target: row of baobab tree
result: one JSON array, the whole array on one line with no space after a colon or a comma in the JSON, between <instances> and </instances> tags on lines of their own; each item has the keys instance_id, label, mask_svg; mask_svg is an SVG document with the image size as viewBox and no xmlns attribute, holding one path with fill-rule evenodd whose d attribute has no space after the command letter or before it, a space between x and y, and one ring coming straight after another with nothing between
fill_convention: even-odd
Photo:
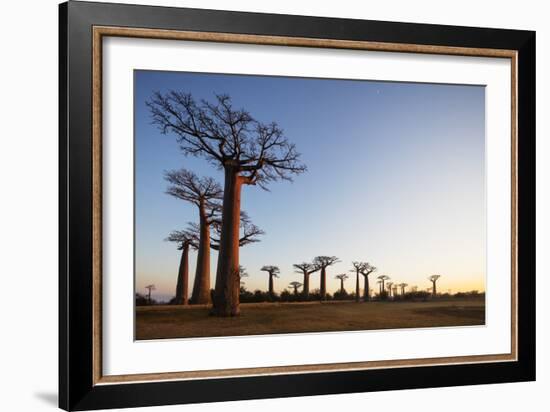
<instances>
[{"instance_id":1,"label":"row of baobab tree","mask_svg":"<svg viewBox=\"0 0 550 412\"><path fill-rule=\"evenodd\" d=\"M304 262L293 265L295 272L303 275L303 282L295 281L290 282L289 286L293 289L294 295L300 294L304 300L308 300L310 293L310 276L320 271L319 300L326 300L327 296L326 280L328 267L341 261L335 256L316 256L310 264L310 262ZM378 269L368 262L353 261L351 272L355 274L355 291L354 295L357 302L364 301L369 301L371 298L371 292L369 276ZM391 282L391 278L387 275L381 275L377 277L377 284L379 285L378 298L381 299L392 298L405 295L408 284ZM280 273L280 267L272 265L262 266L260 270L268 273L268 294L271 298L275 297L274 283L274 279L279 277ZM429 291L433 297L437 296L437 282L441 275L432 275L427 278L431 283ZM342 295L347 293L344 286L345 281L350 278L347 273L342 273L335 276L340 282L340 289L337 291ZM248 277L248 273L241 267L241 277ZM361 276L363 279L363 294L361 294L360 280ZM417 292L417 286L411 286L411 292ZM303 290L299 293L300 287Z\"/></svg>"},{"instance_id":2,"label":"row of baobab tree","mask_svg":"<svg viewBox=\"0 0 550 412\"><path fill-rule=\"evenodd\" d=\"M190 246L198 250L199 244L199 228L191 225L186 231L172 232L167 240L177 242L182 253L178 273L174 303L183 305L194 304L206 304L210 301L204 298L201 288L209 284L209 280L201 279L204 275L204 265L197 257L197 267L191 299L188 299L189 272L188 267ZM310 277L317 272L320 272L318 294L320 300L327 300L326 282L328 267L340 262L336 256L317 256L312 261L293 264L296 273L302 274L304 282L294 281L288 285L293 289L295 295L299 295L304 300L309 300L310 292ZM354 295L357 302L371 300L370 275L377 271L377 268L368 262L353 261L351 270L355 275L355 291ZM394 298L400 295L404 296L408 284L391 282L389 275L379 275L376 280L379 286L378 299ZM263 232L249 222L247 217L244 213L240 223L243 228L243 234L240 240L241 245L258 241L257 236ZM265 265L259 270L268 273L268 297L273 300L276 295L274 285L275 279L279 277L281 272L279 267L274 265ZM342 273L335 276L340 282L340 288L338 292L342 295L346 293L344 283L350 276L346 273ZM437 281L441 275L433 275L428 278L432 284L430 289L433 296L437 295ZM240 288L244 283L243 279L250 276L243 266L239 266L238 280ZM209 247L217 250L219 241L212 235ZM363 277L363 294L361 294L360 278ZM413 286L411 291L416 292L417 287ZM299 294L299 288L303 289Z\"/></svg>"}]
</instances>

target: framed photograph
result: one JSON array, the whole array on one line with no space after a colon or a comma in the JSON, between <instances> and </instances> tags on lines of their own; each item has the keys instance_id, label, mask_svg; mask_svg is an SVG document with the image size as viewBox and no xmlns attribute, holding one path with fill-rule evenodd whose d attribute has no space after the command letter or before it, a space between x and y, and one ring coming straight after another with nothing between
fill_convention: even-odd
<instances>
[{"instance_id":1,"label":"framed photograph","mask_svg":"<svg viewBox=\"0 0 550 412\"><path fill-rule=\"evenodd\" d=\"M60 5L60 408L81 410L535 380L535 32L524 31L96 3L70 2Z\"/></svg>"}]
</instances>

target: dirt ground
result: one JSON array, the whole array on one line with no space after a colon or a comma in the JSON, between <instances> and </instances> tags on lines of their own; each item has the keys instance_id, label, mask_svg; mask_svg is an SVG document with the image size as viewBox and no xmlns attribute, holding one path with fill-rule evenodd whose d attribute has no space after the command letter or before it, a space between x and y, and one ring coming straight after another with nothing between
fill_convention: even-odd
<instances>
[{"instance_id":1,"label":"dirt ground","mask_svg":"<svg viewBox=\"0 0 550 412\"><path fill-rule=\"evenodd\" d=\"M447 301L407 302L369 302L363 303L347 302L267 303L255 303L241 304L241 316L233 318L221 318L209 316L209 308L205 306L171 306L165 305L136 307L136 340L171 338L229 336L311 332L366 330L454 326L485 325L485 299L455 299Z\"/></svg>"}]
</instances>

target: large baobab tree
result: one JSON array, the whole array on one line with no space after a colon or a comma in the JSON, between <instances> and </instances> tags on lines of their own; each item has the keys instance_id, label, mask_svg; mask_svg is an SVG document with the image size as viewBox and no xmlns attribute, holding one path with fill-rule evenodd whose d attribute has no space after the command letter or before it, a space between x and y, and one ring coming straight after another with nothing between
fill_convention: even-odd
<instances>
[{"instance_id":1,"label":"large baobab tree","mask_svg":"<svg viewBox=\"0 0 550 412\"><path fill-rule=\"evenodd\" d=\"M157 124L162 134L174 134L182 151L187 155L203 157L224 171L224 184L222 214L222 225L215 288L213 314L220 316L237 316L239 312L239 283L238 279L239 259L239 235L241 191L243 185L257 185L265 189L270 182L282 179L290 181L293 175L304 172L307 168L300 161L300 155L293 144L288 141L280 127L274 122L267 124L256 121L245 109L235 109L228 95L217 95L214 102L203 100L197 102L191 94L175 91L164 94L157 91L147 103L152 115L153 123Z\"/></svg>"},{"instance_id":2,"label":"large baobab tree","mask_svg":"<svg viewBox=\"0 0 550 412\"><path fill-rule=\"evenodd\" d=\"M264 266L259 270L267 272L269 276L269 296L273 299L275 295L274 292L274 278L278 278L280 273L280 270L278 266L268 265Z\"/></svg>"},{"instance_id":3,"label":"large baobab tree","mask_svg":"<svg viewBox=\"0 0 550 412\"><path fill-rule=\"evenodd\" d=\"M213 178L200 178L192 172L184 169L165 172L165 178L170 184L167 190L167 193L177 198L184 200L193 204L198 208L199 216L199 233L196 271L191 300L194 304L206 304L211 302L210 289L210 226L215 220L220 211L220 206L219 202L222 197L222 190L219 184Z\"/></svg>"},{"instance_id":4,"label":"large baobab tree","mask_svg":"<svg viewBox=\"0 0 550 412\"><path fill-rule=\"evenodd\" d=\"M321 268L315 264L306 262L304 262L297 264L293 264L293 266L296 270L296 273L303 273L303 289L302 293L304 298L308 298L309 294L309 283L310 275L315 272L319 271Z\"/></svg>"},{"instance_id":5,"label":"large baobab tree","mask_svg":"<svg viewBox=\"0 0 550 412\"><path fill-rule=\"evenodd\" d=\"M352 263L353 267L354 268L349 271L356 274L355 301L358 302L360 301L360 285L359 276L361 273L366 263L367 262L353 261Z\"/></svg>"},{"instance_id":6,"label":"large baobab tree","mask_svg":"<svg viewBox=\"0 0 550 412\"><path fill-rule=\"evenodd\" d=\"M320 268L320 294L321 300L326 300L326 271L327 267L339 262L339 259L335 256L318 256L313 259L313 264Z\"/></svg>"},{"instance_id":7,"label":"large baobab tree","mask_svg":"<svg viewBox=\"0 0 550 412\"><path fill-rule=\"evenodd\" d=\"M401 290L401 295L404 296L405 294L405 288L409 285L406 283L401 283L397 286L399 286Z\"/></svg>"},{"instance_id":8,"label":"large baobab tree","mask_svg":"<svg viewBox=\"0 0 550 412\"><path fill-rule=\"evenodd\" d=\"M303 286L303 284L297 281L292 281L294 282L290 282L289 286L293 288L294 295L298 295L298 289Z\"/></svg>"},{"instance_id":9,"label":"large baobab tree","mask_svg":"<svg viewBox=\"0 0 550 412\"><path fill-rule=\"evenodd\" d=\"M344 273L335 276L335 279L339 279L340 281L340 293L343 294L345 293L344 284L345 280L346 280L350 277L346 274Z\"/></svg>"},{"instance_id":10,"label":"large baobab tree","mask_svg":"<svg viewBox=\"0 0 550 412\"><path fill-rule=\"evenodd\" d=\"M365 263L361 269L361 274L363 275L364 279L364 296L363 298L365 302L370 300L370 296L369 275L377 270L377 268L366 261Z\"/></svg>"},{"instance_id":11,"label":"large baobab tree","mask_svg":"<svg viewBox=\"0 0 550 412\"><path fill-rule=\"evenodd\" d=\"M432 294L434 298L437 294L437 292L436 283L441 276L442 275L433 275L428 278L432 283Z\"/></svg>"},{"instance_id":12,"label":"large baobab tree","mask_svg":"<svg viewBox=\"0 0 550 412\"><path fill-rule=\"evenodd\" d=\"M188 230L181 231L172 231L166 239L166 241L176 242L178 250L182 251L178 270L178 274L176 287L175 304L180 305L187 305L189 302L189 252L190 248L196 248L196 242L195 235Z\"/></svg>"}]
</instances>

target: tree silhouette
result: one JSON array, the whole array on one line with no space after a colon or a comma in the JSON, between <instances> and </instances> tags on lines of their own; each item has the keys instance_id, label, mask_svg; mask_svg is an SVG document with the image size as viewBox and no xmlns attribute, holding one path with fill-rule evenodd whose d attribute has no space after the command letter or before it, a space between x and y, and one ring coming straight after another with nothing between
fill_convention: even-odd
<instances>
[{"instance_id":1,"label":"tree silhouette","mask_svg":"<svg viewBox=\"0 0 550 412\"><path fill-rule=\"evenodd\" d=\"M273 299L275 295L274 292L274 278L278 278L280 273L280 270L278 266L268 265L267 266L263 266L260 270L262 271L266 271L269 275L269 296Z\"/></svg>"},{"instance_id":2,"label":"tree silhouette","mask_svg":"<svg viewBox=\"0 0 550 412\"><path fill-rule=\"evenodd\" d=\"M188 297L189 289L189 251L191 247L196 248L196 242L194 234L189 232L187 229L182 231L172 231L165 240L173 242L178 245L177 249L182 251L178 271L175 300L175 304L180 305L187 305L189 302L189 295Z\"/></svg>"},{"instance_id":3,"label":"tree silhouette","mask_svg":"<svg viewBox=\"0 0 550 412\"><path fill-rule=\"evenodd\" d=\"M405 288L409 285L406 283L401 283L397 286L399 286L401 290L401 295L405 296Z\"/></svg>"},{"instance_id":4,"label":"tree silhouette","mask_svg":"<svg viewBox=\"0 0 550 412\"><path fill-rule=\"evenodd\" d=\"M321 300L326 300L326 268L340 261L336 256L318 256L313 259L313 264L319 267L321 272L320 273L320 296Z\"/></svg>"},{"instance_id":5,"label":"tree silhouette","mask_svg":"<svg viewBox=\"0 0 550 412\"><path fill-rule=\"evenodd\" d=\"M239 239L239 247L245 246L249 244L258 242L261 240L258 238L266 233L258 227L252 223L250 218L246 212L242 211L241 214L240 228ZM220 238L222 225L220 220L214 221L213 227L215 231L215 235L211 237L211 248L215 250L219 250L220 246Z\"/></svg>"},{"instance_id":6,"label":"tree silhouette","mask_svg":"<svg viewBox=\"0 0 550 412\"><path fill-rule=\"evenodd\" d=\"M312 263L303 262L298 264L293 264L293 266L296 270L297 273L303 273L303 289L302 293L305 298L308 298L309 294L309 279L311 274L321 269L320 267Z\"/></svg>"},{"instance_id":7,"label":"tree silhouette","mask_svg":"<svg viewBox=\"0 0 550 412\"><path fill-rule=\"evenodd\" d=\"M369 275L377 270L378 269L370 264L371 263L366 262L365 263L361 269L361 274L363 275L364 279L364 297L363 297L365 302L370 300L370 296Z\"/></svg>"},{"instance_id":8,"label":"tree silhouette","mask_svg":"<svg viewBox=\"0 0 550 412\"><path fill-rule=\"evenodd\" d=\"M432 295L435 297L437 294L436 284L437 280L442 276L440 275L433 275L428 278L432 283Z\"/></svg>"},{"instance_id":9,"label":"tree silhouette","mask_svg":"<svg viewBox=\"0 0 550 412\"><path fill-rule=\"evenodd\" d=\"M393 282L387 282L386 285L388 292L388 297L392 297L392 290Z\"/></svg>"},{"instance_id":10,"label":"tree silhouette","mask_svg":"<svg viewBox=\"0 0 550 412\"><path fill-rule=\"evenodd\" d=\"M241 265L239 267L239 275L240 285L244 285L245 283L245 282L241 280L246 277L249 277L249 275L245 268Z\"/></svg>"},{"instance_id":11,"label":"tree silhouette","mask_svg":"<svg viewBox=\"0 0 550 412\"><path fill-rule=\"evenodd\" d=\"M303 286L303 284L297 281L294 281L290 283L289 286L293 288L294 292L294 295L298 295L298 289Z\"/></svg>"},{"instance_id":12,"label":"tree silhouette","mask_svg":"<svg viewBox=\"0 0 550 412\"><path fill-rule=\"evenodd\" d=\"M383 291L382 286L382 282L383 284L382 280L378 280L377 283L379 286L379 295L381 296Z\"/></svg>"},{"instance_id":13,"label":"tree silhouette","mask_svg":"<svg viewBox=\"0 0 550 412\"><path fill-rule=\"evenodd\" d=\"M144 286L146 287L144 288L148 290L147 295L147 300L150 305L151 303L151 292L154 290L156 290L156 288L154 284L149 284L151 285Z\"/></svg>"},{"instance_id":14,"label":"tree silhouette","mask_svg":"<svg viewBox=\"0 0 550 412\"><path fill-rule=\"evenodd\" d=\"M344 286L344 282L350 277L346 274L344 273L335 276L335 279L339 279L340 281L340 293L343 294L344 294L345 291Z\"/></svg>"},{"instance_id":15,"label":"tree silhouette","mask_svg":"<svg viewBox=\"0 0 550 412\"><path fill-rule=\"evenodd\" d=\"M220 212L220 206L219 202L222 196L222 190L219 184L213 178L200 178L192 172L184 169L165 172L165 178L170 184L166 192L175 197L189 202L193 204L198 208L199 214L199 236L197 248L198 249L196 270L191 300L193 304L205 304L210 303L211 299L210 292L210 226L214 221Z\"/></svg>"},{"instance_id":16,"label":"tree silhouette","mask_svg":"<svg viewBox=\"0 0 550 412\"><path fill-rule=\"evenodd\" d=\"M360 285L359 276L362 272L363 269L366 264L366 262L354 261L352 263L353 267L354 268L349 271L356 274L355 298L356 302L360 302Z\"/></svg>"},{"instance_id":17,"label":"tree silhouette","mask_svg":"<svg viewBox=\"0 0 550 412\"><path fill-rule=\"evenodd\" d=\"M398 292L398 285L394 283L392 287L392 296L395 298L397 296Z\"/></svg>"},{"instance_id":18,"label":"tree silhouette","mask_svg":"<svg viewBox=\"0 0 550 412\"><path fill-rule=\"evenodd\" d=\"M381 295L384 290L385 292L385 282L390 279L390 277L386 275L381 275L376 278L379 279L381 283L380 288L380 293Z\"/></svg>"},{"instance_id":19,"label":"tree silhouette","mask_svg":"<svg viewBox=\"0 0 550 412\"><path fill-rule=\"evenodd\" d=\"M222 214L222 223L214 299L213 313L219 316L235 316L239 314L239 282L237 278L239 266L239 235L241 190L243 185L258 185L265 189L270 182L282 179L291 180L292 175L306 171L306 167L300 161L300 156L295 147L284 135L282 130L275 122L264 124L255 120L245 109L234 109L229 95L217 95L214 103L203 100L197 103L191 94L174 91L163 94L157 91L147 103L152 115L153 123L157 124L162 134L174 134L184 154L202 157L224 170L224 184Z\"/></svg>"}]
</instances>

